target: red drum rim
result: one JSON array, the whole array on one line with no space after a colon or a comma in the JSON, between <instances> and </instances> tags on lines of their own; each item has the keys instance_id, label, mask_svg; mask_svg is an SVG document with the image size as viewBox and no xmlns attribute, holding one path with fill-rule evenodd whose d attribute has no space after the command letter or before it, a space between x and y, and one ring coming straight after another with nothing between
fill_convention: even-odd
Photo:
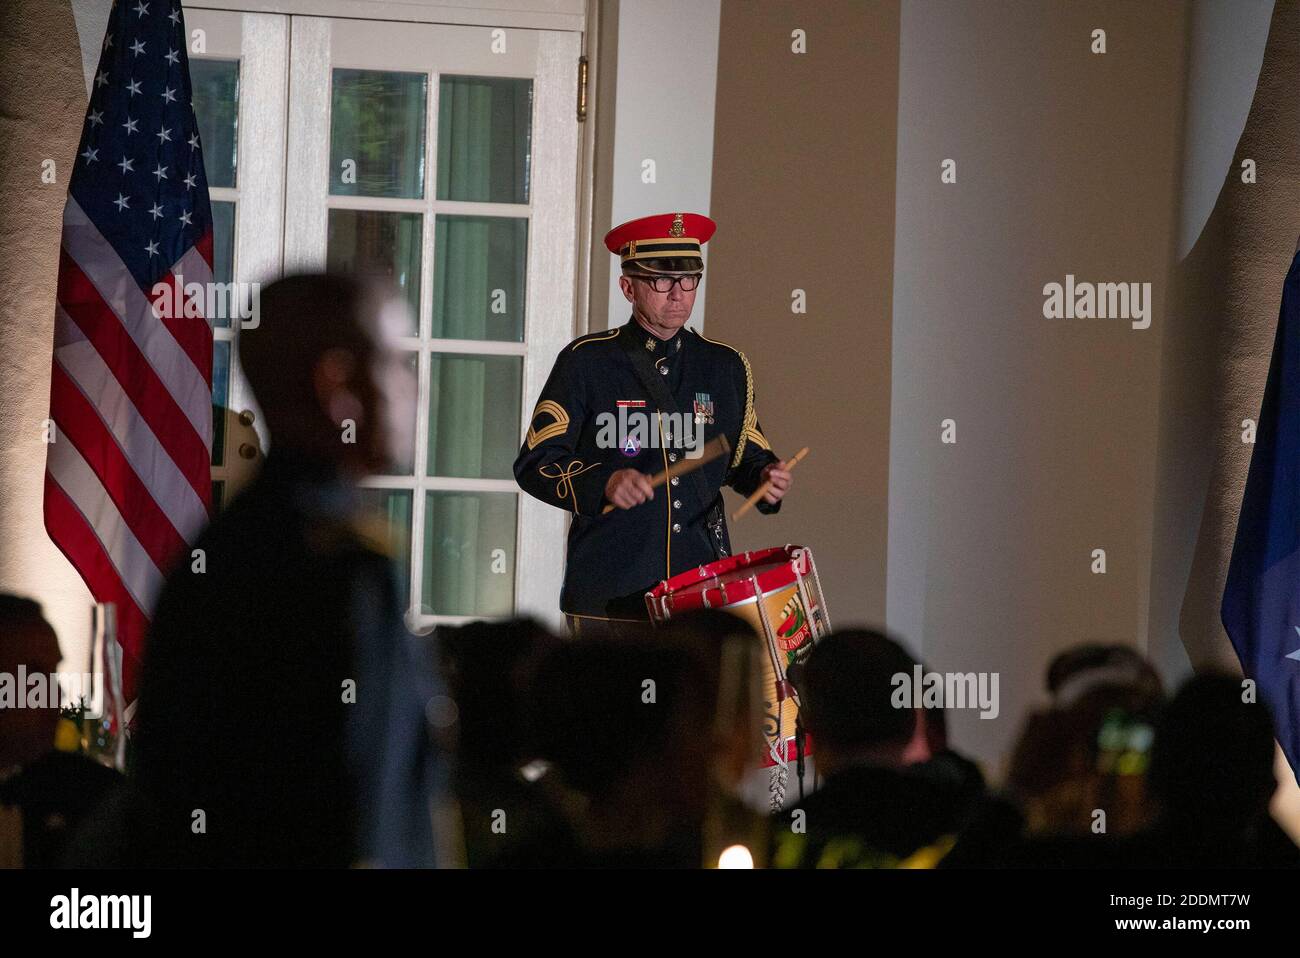
<instances>
[{"instance_id":1,"label":"red drum rim","mask_svg":"<svg viewBox=\"0 0 1300 958\"><path fill-rule=\"evenodd\" d=\"M666 620L671 612L678 613L706 608L723 608L755 601L754 577L763 596L788 587L798 581L800 573L794 566L802 561L796 554L805 557L810 566L812 559L810 550L797 545L786 545L730 556L679 574L665 581L646 593L646 604L654 621ZM715 582L720 576L753 568L752 577L734 579L724 583Z\"/></svg>"}]
</instances>

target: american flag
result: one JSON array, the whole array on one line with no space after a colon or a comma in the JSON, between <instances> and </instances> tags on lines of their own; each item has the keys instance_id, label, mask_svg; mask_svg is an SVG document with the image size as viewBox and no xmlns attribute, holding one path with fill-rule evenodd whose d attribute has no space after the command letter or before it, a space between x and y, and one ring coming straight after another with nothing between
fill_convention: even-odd
<instances>
[{"instance_id":1,"label":"american flag","mask_svg":"<svg viewBox=\"0 0 1300 958\"><path fill-rule=\"evenodd\" d=\"M181 286L212 283L213 222L191 93L183 13L175 0L119 0L112 9L68 192L62 227L51 388L52 442L48 445L43 516L48 534L85 580L96 602L116 604L125 702L133 702L145 631L164 576L208 521L210 497L212 335L207 318L166 306L184 299ZM155 295L171 283L169 296Z\"/></svg>"}]
</instances>

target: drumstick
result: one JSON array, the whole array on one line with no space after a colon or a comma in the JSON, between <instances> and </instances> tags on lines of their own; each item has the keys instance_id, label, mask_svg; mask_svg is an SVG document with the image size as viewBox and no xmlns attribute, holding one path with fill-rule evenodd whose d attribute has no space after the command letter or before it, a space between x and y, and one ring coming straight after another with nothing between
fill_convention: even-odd
<instances>
[{"instance_id":1,"label":"drumstick","mask_svg":"<svg viewBox=\"0 0 1300 958\"><path fill-rule=\"evenodd\" d=\"M730 445L724 434L720 434L703 446L699 457L692 459L682 459L665 470L650 477L650 483L653 489L663 485L671 478L689 473L715 459L730 452ZM607 504L601 514L606 514L614 510L615 505Z\"/></svg>"},{"instance_id":2,"label":"drumstick","mask_svg":"<svg viewBox=\"0 0 1300 958\"><path fill-rule=\"evenodd\" d=\"M763 483L731 516L733 522L743 515L761 499L771 489L771 481ZM791 471L809 451L809 447L804 446L785 466L786 471Z\"/></svg>"}]
</instances>

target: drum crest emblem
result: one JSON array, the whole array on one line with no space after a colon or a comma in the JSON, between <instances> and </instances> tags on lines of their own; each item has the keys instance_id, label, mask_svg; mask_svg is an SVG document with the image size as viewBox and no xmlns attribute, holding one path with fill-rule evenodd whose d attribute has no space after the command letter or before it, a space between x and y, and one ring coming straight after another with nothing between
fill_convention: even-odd
<instances>
[{"instance_id":1,"label":"drum crest emblem","mask_svg":"<svg viewBox=\"0 0 1300 958\"><path fill-rule=\"evenodd\" d=\"M804 648L806 644L810 646L812 631L800 597L796 594L789 599L781 610L779 623L777 627L777 644L787 655L787 664L791 664L802 659L808 650Z\"/></svg>"}]
</instances>

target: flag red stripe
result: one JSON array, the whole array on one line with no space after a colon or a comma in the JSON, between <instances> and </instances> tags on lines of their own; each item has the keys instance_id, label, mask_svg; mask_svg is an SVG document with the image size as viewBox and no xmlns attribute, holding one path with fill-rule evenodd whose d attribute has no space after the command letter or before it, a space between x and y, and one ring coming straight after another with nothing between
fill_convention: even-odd
<instances>
[{"instance_id":1,"label":"flag red stripe","mask_svg":"<svg viewBox=\"0 0 1300 958\"><path fill-rule=\"evenodd\" d=\"M199 240L195 243L195 247L204 260L208 265L210 270L214 268L214 231L209 228Z\"/></svg>"},{"instance_id":2,"label":"flag red stripe","mask_svg":"<svg viewBox=\"0 0 1300 958\"><path fill-rule=\"evenodd\" d=\"M95 348L165 449L205 504L210 507L210 453L203 438L199 435L147 360L93 285L65 250L61 250L58 299L69 316Z\"/></svg>"},{"instance_id":3,"label":"flag red stripe","mask_svg":"<svg viewBox=\"0 0 1300 958\"><path fill-rule=\"evenodd\" d=\"M60 432L58 439L69 439L92 468L132 531L160 571L166 573L170 565L186 548L186 541L174 527L151 493L129 463L114 437L91 404L57 361L53 366L51 390L51 414Z\"/></svg>"},{"instance_id":4,"label":"flag red stripe","mask_svg":"<svg viewBox=\"0 0 1300 958\"><path fill-rule=\"evenodd\" d=\"M203 317L186 317L184 313L185 297L185 277L170 273L160 279L154 288L146 291L150 303L154 305L162 323L201 373L202 372L210 389L213 345L213 335L208 320ZM170 286L170 291L163 295L154 295L154 290L160 285ZM163 309L160 304L167 304L171 308Z\"/></svg>"},{"instance_id":5,"label":"flag red stripe","mask_svg":"<svg viewBox=\"0 0 1300 958\"><path fill-rule=\"evenodd\" d=\"M116 606L118 638L124 654L123 668L124 700L129 703L135 699L135 684L148 620L122 582L112 562L85 518L47 472L45 478L44 512L45 526L51 539L81 576L98 602L113 602Z\"/></svg>"}]
</instances>

